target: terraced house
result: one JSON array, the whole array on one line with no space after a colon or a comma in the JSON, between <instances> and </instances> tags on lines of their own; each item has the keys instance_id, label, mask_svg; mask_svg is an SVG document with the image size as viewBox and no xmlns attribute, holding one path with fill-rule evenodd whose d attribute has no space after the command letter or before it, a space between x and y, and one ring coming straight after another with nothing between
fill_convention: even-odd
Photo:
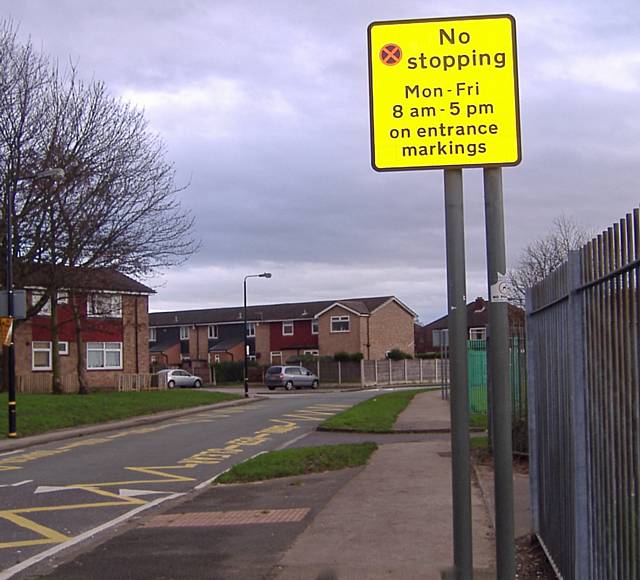
<instances>
[{"instance_id":1,"label":"terraced house","mask_svg":"<svg viewBox=\"0 0 640 580\"><path fill-rule=\"evenodd\" d=\"M334 355L339 352L362 353L366 360L383 359L390 350L397 349L414 355L414 337L413 326L416 313L394 296L375 297L249 306L247 313L247 330L250 358L265 365L282 363L298 355L308 354L317 356ZM243 336L244 316L242 307L221 308L149 313L149 348L151 363L161 366L176 366L186 362L193 364L239 360L243 358Z\"/></svg>"}]
</instances>

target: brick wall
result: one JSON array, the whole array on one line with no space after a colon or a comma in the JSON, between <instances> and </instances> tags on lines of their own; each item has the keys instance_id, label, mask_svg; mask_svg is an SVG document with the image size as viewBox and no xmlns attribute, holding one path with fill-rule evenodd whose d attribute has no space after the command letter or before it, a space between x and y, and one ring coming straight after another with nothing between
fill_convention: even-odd
<instances>
[{"instance_id":1,"label":"brick wall","mask_svg":"<svg viewBox=\"0 0 640 580\"><path fill-rule=\"evenodd\" d=\"M350 353L361 352L366 355L364 348L362 337L367 337L362 332L362 321L361 317L339 306L336 306L319 317L319 336L318 336L320 355L322 356L335 354L342 351ZM344 316L346 315L350 316L350 332L331 333L331 316Z\"/></svg>"},{"instance_id":2,"label":"brick wall","mask_svg":"<svg viewBox=\"0 0 640 580\"><path fill-rule=\"evenodd\" d=\"M393 349L397 348L413 356L415 352L414 343L414 317L395 302L391 301L374 312L370 317L369 322L370 352L369 358L373 360L384 359L387 352Z\"/></svg>"},{"instance_id":3,"label":"brick wall","mask_svg":"<svg viewBox=\"0 0 640 580\"><path fill-rule=\"evenodd\" d=\"M203 361L207 361L208 351L208 325L203 326L189 327L189 355L192 361L202 360Z\"/></svg>"},{"instance_id":4,"label":"brick wall","mask_svg":"<svg viewBox=\"0 0 640 580\"><path fill-rule=\"evenodd\" d=\"M270 364L270 323L256 323L255 349L258 363L262 365L266 365Z\"/></svg>"}]
</instances>

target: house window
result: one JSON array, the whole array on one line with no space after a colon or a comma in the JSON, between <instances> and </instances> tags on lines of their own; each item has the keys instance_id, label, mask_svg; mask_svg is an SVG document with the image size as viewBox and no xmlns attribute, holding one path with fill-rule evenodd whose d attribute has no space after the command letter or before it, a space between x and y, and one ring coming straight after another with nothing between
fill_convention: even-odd
<instances>
[{"instance_id":1,"label":"house window","mask_svg":"<svg viewBox=\"0 0 640 580\"><path fill-rule=\"evenodd\" d=\"M215 356L214 354L214 362L216 363L220 363L221 359L220 360L220 355L216 354Z\"/></svg>"},{"instance_id":2,"label":"house window","mask_svg":"<svg viewBox=\"0 0 640 580\"><path fill-rule=\"evenodd\" d=\"M282 322L282 335L285 336L292 336L294 333L294 324L292 321Z\"/></svg>"},{"instance_id":3,"label":"house window","mask_svg":"<svg viewBox=\"0 0 640 580\"><path fill-rule=\"evenodd\" d=\"M217 325L209 325L208 328L208 338L211 339L217 339L219 338L218 327ZM188 337L188 332L187 334L187 339Z\"/></svg>"},{"instance_id":4,"label":"house window","mask_svg":"<svg viewBox=\"0 0 640 580\"><path fill-rule=\"evenodd\" d=\"M181 326L180 329L180 340L189 340L189 327L187 326Z\"/></svg>"},{"instance_id":5,"label":"house window","mask_svg":"<svg viewBox=\"0 0 640 580\"><path fill-rule=\"evenodd\" d=\"M485 340L486 338L486 328L484 327L475 327L469 329L469 339L472 340Z\"/></svg>"},{"instance_id":6,"label":"house window","mask_svg":"<svg viewBox=\"0 0 640 580\"><path fill-rule=\"evenodd\" d=\"M57 303L60 304L69 304L69 295L67 291L58 291L57 296Z\"/></svg>"},{"instance_id":7,"label":"house window","mask_svg":"<svg viewBox=\"0 0 640 580\"><path fill-rule=\"evenodd\" d=\"M157 340L157 329L154 327L150 327L149 330L149 342L156 342Z\"/></svg>"},{"instance_id":8,"label":"house window","mask_svg":"<svg viewBox=\"0 0 640 580\"><path fill-rule=\"evenodd\" d=\"M319 334L319 321L317 320L312 320L311 323L311 332L314 336L315 335Z\"/></svg>"},{"instance_id":9,"label":"house window","mask_svg":"<svg viewBox=\"0 0 640 580\"><path fill-rule=\"evenodd\" d=\"M319 356L319 350L314 349L312 350L305 350L303 351L303 355L309 355L317 357Z\"/></svg>"},{"instance_id":10,"label":"house window","mask_svg":"<svg viewBox=\"0 0 640 580\"><path fill-rule=\"evenodd\" d=\"M58 349L59 355L64 356L70 355L69 354L69 345L68 341L59 341L58 344Z\"/></svg>"},{"instance_id":11,"label":"house window","mask_svg":"<svg viewBox=\"0 0 640 580\"><path fill-rule=\"evenodd\" d=\"M43 341L32 341L32 370L42 370L46 371L51 370L51 357L52 343Z\"/></svg>"},{"instance_id":12,"label":"house window","mask_svg":"<svg viewBox=\"0 0 640 580\"><path fill-rule=\"evenodd\" d=\"M331 316L331 333L350 332L350 318L348 314L344 316Z\"/></svg>"},{"instance_id":13,"label":"house window","mask_svg":"<svg viewBox=\"0 0 640 580\"><path fill-rule=\"evenodd\" d=\"M433 330L432 335L432 342L434 347L448 347L448 329L436 329L438 330Z\"/></svg>"},{"instance_id":14,"label":"house window","mask_svg":"<svg viewBox=\"0 0 640 580\"><path fill-rule=\"evenodd\" d=\"M256 324L251 322L250 322L248 323L247 324L247 337L255 337L256 333Z\"/></svg>"},{"instance_id":15,"label":"house window","mask_svg":"<svg viewBox=\"0 0 640 580\"><path fill-rule=\"evenodd\" d=\"M87 316L92 317L121 318L122 314L122 296L113 294L101 294L97 293L88 295L87 308Z\"/></svg>"},{"instance_id":16,"label":"house window","mask_svg":"<svg viewBox=\"0 0 640 580\"><path fill-rule=\"evenodd\" d=\"M44 304L41 308L37 315L44 316L51 316L51 302L48 298ZM34 306L46 295L42 292L32 292L32 306Z\"/></svg>"},{"instance_id":17,"label":"house window","mask_svg":"<svg viewBox=\"0 0 640 580\"><path fill-rule=\"evenodd\" d=\"M122 342L89 342L87 345L87 369L102 369L107 370L111 369L116 370L122 369Z\"/></svg>"}]
</instances>

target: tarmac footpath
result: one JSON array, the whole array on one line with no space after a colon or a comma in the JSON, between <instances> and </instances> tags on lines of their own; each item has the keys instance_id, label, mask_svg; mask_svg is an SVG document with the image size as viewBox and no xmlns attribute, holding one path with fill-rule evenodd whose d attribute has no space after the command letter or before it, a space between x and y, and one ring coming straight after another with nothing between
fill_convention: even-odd
<instances>
[{"instance_id":1,"label":"tarmac footpath","mask_svg":"<svg viewBox=\"0 0 640 580\"><path fill-rule=\"evenodd\" d=\"M211 486L162 511L128 523L107 540L103 538L62 560L46 562L18 577L60 579L148 579L169 580L185 578L299 580L445 579L453 561L450 443L443 435L425 440L382 443L365 467L243 485ZM399 432L443 433L448 427L449 407L437 390L418 395L394 425ZM492 572L494 555L493 528L478 486L472 487L474 559L477 580L494 577Z\"/></svg>"}]
</instances>

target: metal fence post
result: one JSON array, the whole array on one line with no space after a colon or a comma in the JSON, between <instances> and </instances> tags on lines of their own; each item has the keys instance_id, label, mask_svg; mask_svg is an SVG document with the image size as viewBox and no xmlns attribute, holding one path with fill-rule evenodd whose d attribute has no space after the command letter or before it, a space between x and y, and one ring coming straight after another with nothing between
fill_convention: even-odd
<instances>
[{"instance_id":1,"label":"metal fence post","mask_svg":"<svg viewBox=\"0 0 640 580\"><path fill-rule=\"evenodd\" d=\"M570 387L571 391L573 435L572 439L574 462L573 470L574 500L574 569L576 578L590 578L589 529L588 486L589 471L587 465L586 440L587 436L586 413L585 341L585 319L584 298L580 290L582 274L579 251L571 251L568 258L569 274L569 336L571 355Z\"/></svg>"},{"instance_id":2,"label":"metal fence post","mask_svg":"<svg viewBox=\"0 0 640 580\"><path fill-rule=\"evenodd\" d=\"M389 375L389 383L390 385L393 384L392 367L392 363L391 359L388 359Z\"/></svg>"},{"instance_id":3,"label":"metal fence post","mask_svg":"<svg viewBox=\"0 0 640 580\"><path fill-rule=\"evenodd\" d=\"M538 428L537 417L537 383L535 359L534 355L537 347L537 334L535 325L531 319L533 310L533 294L530 287L526 292L525 306L526 310L525 325L525 331L527 338L526 360L527 368L528 427L529 443L529 473L530 501L532 514L533 530L536 534L540 534L540 515L538 471L539 453L537 435Z\"/></svg>"},{"instance_id":4,"label":"metal fence post","mask_svg":"<svg viewBox=\"0 0 640 580\"><path fill-rule=\"evenodd\" d=\"M360 359L360 368L361 386L364 387L366 383L365 378L365 364L364 359Z\"/></svg>"}]
</instances>

